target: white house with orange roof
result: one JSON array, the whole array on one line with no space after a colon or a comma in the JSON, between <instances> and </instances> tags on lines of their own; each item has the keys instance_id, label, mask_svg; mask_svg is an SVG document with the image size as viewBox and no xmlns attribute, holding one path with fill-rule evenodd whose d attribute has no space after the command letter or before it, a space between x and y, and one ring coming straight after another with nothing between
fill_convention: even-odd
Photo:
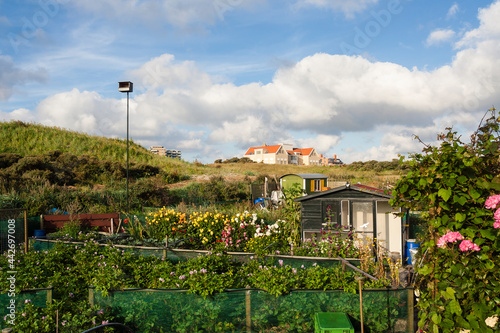
<instances>
[{"instance_id":1,"label":"white house with orange roof","mask_svg":"<svg viewBox=\"0 0 500 333\"><path fill-rule=\"evenodd\" d=\"M314 148L294 148L291 144L268 145L264 144L259 147L250 147L245 154L246 157L257 163L274 164L285 164L308 165L320 165L320 158Z\"/></svg>"}]
</instances>

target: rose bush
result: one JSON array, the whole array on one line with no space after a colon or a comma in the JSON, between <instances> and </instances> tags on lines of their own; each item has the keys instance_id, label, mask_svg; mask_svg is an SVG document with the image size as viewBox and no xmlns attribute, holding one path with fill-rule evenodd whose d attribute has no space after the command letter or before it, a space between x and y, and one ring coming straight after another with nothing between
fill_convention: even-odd
<instances>
[{"instance_id":1,"label":"rose bush","mask_svg":"<svg viewBox=\"0 0 500 333\"><path fill-rule=\"evenodd\" d=\"M419 290L419 326L422 331L439 332L493 332L489 318L497 316L500 312L500 276L496 263L500 254L500 224L495 211L500 199L497 194L500 190L499 176L500 172L500 143L499 128L500 118L497 117L495 109L490 109L490 115L473 134L469 143L463 143L459 135L450 128L448 132L437 136L442 142L438 148L426 144L422 154L411 154L408 173L400 179L394 189L391 205L405 207L413 211L424 211L423 217L427 220L427 230L419 241L421 254L416 269L418 275L416 286Z\"/></svg>"}]
</instances>

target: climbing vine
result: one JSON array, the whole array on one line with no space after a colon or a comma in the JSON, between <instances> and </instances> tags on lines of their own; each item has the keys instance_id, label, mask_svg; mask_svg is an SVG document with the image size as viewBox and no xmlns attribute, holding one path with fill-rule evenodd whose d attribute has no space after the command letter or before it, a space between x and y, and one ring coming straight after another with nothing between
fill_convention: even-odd
<instances>
[{"instance_id":1,"label":"climbing vine","mask_svg":"<svg viewBox=\"0 0 500 333\"><path fill-rule=\"evenodd\" d=\"M406 208L412 211L422 211L426 223L426 230L420 241L420 260L416 268L416 288L419 299L417 305L419 309L419 327L424 332L493 332L498 328L497 321L500 314L500 271L496 266L500 252L500 223L496 223L495 217L500 217L500 210L497 214L486 202L494 195L500 193L500 146L499 126L500 120L494 108L487 112L467 143L462 142L460 136L451 128L447 128L445 133L438 135L441 144L437 146L424 145L423 151L409 156L409 172L401 178L395 187L391 204Z\"/></svg>"}]
</instances>

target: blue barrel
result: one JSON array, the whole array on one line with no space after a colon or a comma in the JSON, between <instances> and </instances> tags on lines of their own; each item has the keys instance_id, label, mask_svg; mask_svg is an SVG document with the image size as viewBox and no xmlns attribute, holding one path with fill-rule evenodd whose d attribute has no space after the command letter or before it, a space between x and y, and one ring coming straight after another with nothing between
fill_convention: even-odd
<instances>
[{"instance_id":1,"label":"blue barrel","mask_svg":"<svg viewBox=\"0 0 500 333\"><path fill-rule=\"evenodd\" d=\"M406 242L406 251L407 263L408 265L412 265L412 252L415 253L415 252L419 246L415 239L408 239ZM409 250L414 250L412 251Z\"/></svg>"},{"instance_id":2,"label":"blue barrel","mask_svg":"<svg viewBox=\"0 0 500 333\"><path fill-rule=\"evenodd\" d=\"M38 239L45 239L46 237L46 233L44 229L37 229L39 230L34 230L34 237Z\"/></svg>"}]
</instances>

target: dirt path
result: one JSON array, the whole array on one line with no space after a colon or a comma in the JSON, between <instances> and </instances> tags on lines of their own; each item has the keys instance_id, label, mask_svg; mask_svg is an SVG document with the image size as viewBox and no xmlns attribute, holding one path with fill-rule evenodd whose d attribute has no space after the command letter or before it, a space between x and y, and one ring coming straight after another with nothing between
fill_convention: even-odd
<instances>
[{"instance_id":1,"label":"dirt path","mask_svg":"<svg viewBox=\"0 0 500 333\"><path fill-rule=\"evenodd\" d=\"M165 186L170 189L184 187L191 183L196 182L208 182L212 176L220 176L218 175L192 175L191 179L172 184L169 184ZM244 181L246 177L248 177L253 181L257 177L253 176L248 176L230 173L223 175L219 175L223 177L225 181Z\"/></svg>"}]
</instances>

